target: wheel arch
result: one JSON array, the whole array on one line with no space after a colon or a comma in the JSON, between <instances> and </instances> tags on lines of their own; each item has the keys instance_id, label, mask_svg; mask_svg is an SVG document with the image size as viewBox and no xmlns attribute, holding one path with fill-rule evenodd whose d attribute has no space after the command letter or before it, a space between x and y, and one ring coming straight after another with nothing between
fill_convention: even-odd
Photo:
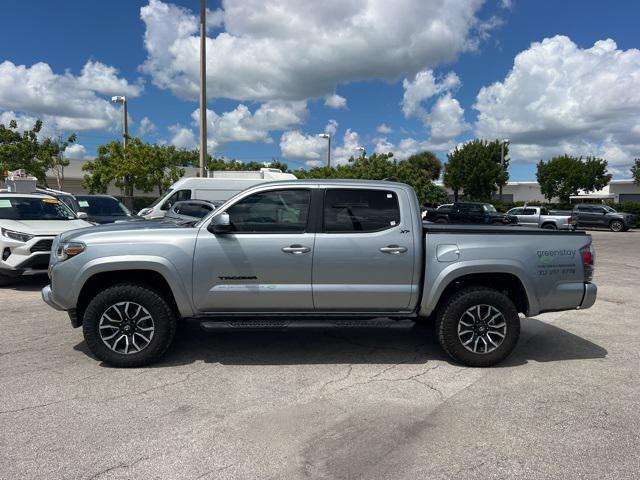
<instances>
[{"instance_id":1,"label":"wheel arch","mask_svg":"<svg viewBox=\"0 0 640 480\"><path fill-rule=\"evenodd\" d=\"M172 264L163 258L164 262L132 261L115 261L90 265L82 272L80 284L82 285L75 302L76 308L77 326L81 325L85 309L96 293L118 283L135 283L153 288L164 296L180 317L188 317L193 315L193 309L184 284L180 279L178 272Z\"/></svg>"},{"instance_id":2,"label":"wheel arch","mask_svg":"<svg viewBox=\"0 0 640 480\"><path fill-rule=\"evenodd\" d=\"M433 287L430 293L424 295L420 308L419 316L429 316L438 311L440 307L453 293L470 286L483 286L503 292L512 300L518 311L528 316L536 315L539 310L533 288L520 273L517 268L511 265L495 265L490 267L480 265L478 266L469 266L457 268L449 272L443 271Z\"/></svg>"}]
</instances>

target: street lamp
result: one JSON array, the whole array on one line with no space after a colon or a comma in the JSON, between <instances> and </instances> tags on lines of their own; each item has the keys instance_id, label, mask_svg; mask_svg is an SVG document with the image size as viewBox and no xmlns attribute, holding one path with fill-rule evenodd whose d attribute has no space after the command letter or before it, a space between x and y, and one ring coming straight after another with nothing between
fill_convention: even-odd
<instances>
[{"instance_id":1,"label":"street lamp","mask_svg":"<svg viewBox=\"0 0 640 480\"><path fill-rule=\"evenodd\" d=\"M114 96L110 99L116 103L123 103L123 146L126 148L127 139L128 135L128 124L127 105L127 101L125 96Z\"/></svg>"},{"instance_id":2,"label":"street lamp","mask_svg":"<svg viewBox=\"0 0 640 480\"><path fill-rule=\"evenodd\" d=\"M202 179L205 175L205 167L207 160L207 128L206 119L207 115L206 106L206 0L200 0L200 88L199 105L200 137L199 166L200 176Z\"/></svg>"},{"instance_id":3,"label":"street lamp","mask_svg":"<svg viewBox=\"0 0 640 480\"><path fill-rule=\"evenodd\" d=\"M504 153L504 146L509 143L509 139L503 139L501 143L501 166L503 173L504 171L505 164ZM501 202L503 199L503 187L502 182L499 186L499 196Z\"/></svg>"},{"instance_id":4,"label":"street lamp","mask_svg":"<svg viewBox=\"0 0 640 480\"><path fill-rule=\"evenodd\" d=\"M327 165L330 169L331 165L331 138L330 134L326 133L320 133L322 134L318 134L318 137L327 139L328 144L327 147Z\"/></svg>"}]
</instances>

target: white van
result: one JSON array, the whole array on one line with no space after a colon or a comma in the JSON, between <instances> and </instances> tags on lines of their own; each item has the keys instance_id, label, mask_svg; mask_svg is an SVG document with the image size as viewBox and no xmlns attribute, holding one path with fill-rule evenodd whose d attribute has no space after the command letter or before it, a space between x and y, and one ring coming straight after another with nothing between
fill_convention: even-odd
<instances>
[{"instance_id":1,"label":"white van","mask_svg":"<svg viewBox=\"0 0 640 480\"><path fill-rule=\"evenodd\" d=\"M193 199L217 202L225 201L244 189L258 184L272 181L297 179L294 174L284 173L279 169L267 168L262 168L258 171L209 171L209 178L192 177L180 179L169 188L164 194L149 207L143 209L137 214L147 219L155 219L162 218L175 202Z\"/></svg>"}]
</instances>

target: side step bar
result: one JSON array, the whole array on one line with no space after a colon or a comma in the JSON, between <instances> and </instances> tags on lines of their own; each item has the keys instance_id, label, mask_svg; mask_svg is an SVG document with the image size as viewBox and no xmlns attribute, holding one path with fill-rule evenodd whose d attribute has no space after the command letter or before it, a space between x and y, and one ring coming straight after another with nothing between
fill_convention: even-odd
<instances>
[{"instance_id":1,"label":"side step bar","mask_svg":"<svg viewBox=\"0 0 640 480\"><path fill-rule=\"evenodd\" d=\"M199 324L204 331L236 330L280 330L304 328L316 329L331 328L407 328L415 323L411 320L397 320L382 318L374 319L297 319L293 320L263 319L203 321Z\"/></svg>"}]
</instances>

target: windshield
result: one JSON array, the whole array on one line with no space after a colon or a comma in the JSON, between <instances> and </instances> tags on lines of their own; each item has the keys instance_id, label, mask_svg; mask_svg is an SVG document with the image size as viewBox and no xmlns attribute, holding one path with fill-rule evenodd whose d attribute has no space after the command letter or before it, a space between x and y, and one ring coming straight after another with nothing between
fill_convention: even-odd
<instances>
[{"instance_id":1,"label":"windshield","mask_svg":"<svg viewBox=\"0 0 640 480\"><path fill-rule=\"evenodd\" d=\"M88 196L77 196L80 211L87 213L90 216L127 216L131 214L131 212L115 198L108 197Z\"/></svg>"},{"instance_id":2,"label":"windshield","mask_svg":"<svg viewBox=\"0 0 640 480\"><path fill-rule=\"evenodd\" d=\"M169 189L165 191L164 195L163 195L155 200L152 204L147 207L148 208L152 208L156 206L163 200L169 196L173 191L173 189L169 188Z\"/></svg>"},{"instance_id":3,"label":"windshield","mask_svg":"<svg viewBox=\"0 0 640 480\"><path fill-rule=\"evenodd\" d=\"M496 209L493 205L489 204L483 204L483 208L485 212L490 212L494 213L498 211Z\"/></svg>"},{"instance_id":4,"label":"windshield","mask_svg":"<svg viewBox=\"0 0 640 480\"><path fill-rule=\"evenodd\" d=\"M65 203L54 198L20 197L13 197L8 197L0 198L0 219L11 220L71 220L76 219L76 215L69 208Z\"/></svg>"}]
</instances>

